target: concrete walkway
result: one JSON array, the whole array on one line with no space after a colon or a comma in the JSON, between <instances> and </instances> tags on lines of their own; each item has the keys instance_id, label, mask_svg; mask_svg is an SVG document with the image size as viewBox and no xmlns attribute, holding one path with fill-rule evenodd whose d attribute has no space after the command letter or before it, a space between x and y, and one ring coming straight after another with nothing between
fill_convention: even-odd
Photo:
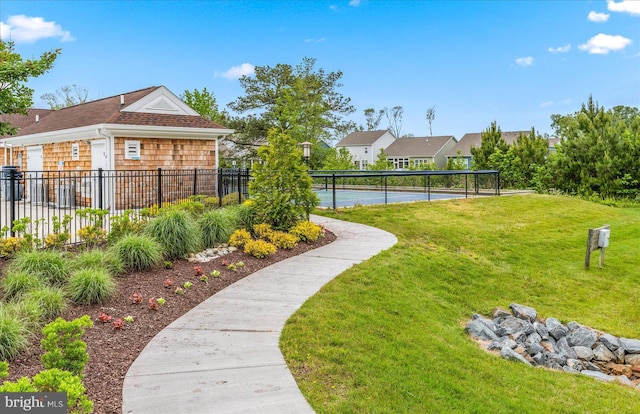
<instances>
[{"instance_id":1,"label":"concrete walkway","mask_svg":"<svg viewBox=\"0 0 640 414\"><path fill-rule=\"evenodd\" d=\"M123 414L146 414L172 413L207 414L247 413L258 412L262 414L313 413L312 409L300 392L286 364L278 346L280 333L286 320L310 297L329 281L353 265L361 262L394 245L398 241L393 234L371 227L312 215L311 221L325 226L338 236L335 242L267 267L229 286L172 323L151 340L127 372L123 388Z\"/></svg>"}]
</instances>

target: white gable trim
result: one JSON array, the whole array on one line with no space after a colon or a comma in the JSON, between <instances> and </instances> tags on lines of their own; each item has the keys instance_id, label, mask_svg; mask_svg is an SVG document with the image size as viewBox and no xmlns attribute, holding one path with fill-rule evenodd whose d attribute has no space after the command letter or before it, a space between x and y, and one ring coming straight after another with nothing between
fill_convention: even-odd
<instances>
[{"instance_id":1,"label":"white gable trim","mask_svg":"<svg viewBox=\"0 0 640 414\"><path fill-rule=\"evenodd\" d=\"M187 105L178 97L165 87L162 86L141 99L132 103L120 110L123 112L150 113L179 115L191 115L198 116L199 114ZM124 105L128 105L126 101Z\"/></svg>"}]
</instances>

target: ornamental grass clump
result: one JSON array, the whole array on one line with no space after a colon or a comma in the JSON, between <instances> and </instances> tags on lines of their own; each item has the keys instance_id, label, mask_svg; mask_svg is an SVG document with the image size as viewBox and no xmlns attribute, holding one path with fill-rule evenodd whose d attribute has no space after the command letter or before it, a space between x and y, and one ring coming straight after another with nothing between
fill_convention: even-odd
<instances>
[{"instance_id":1,"label":"ornamental grass clump","mask_svg":"<svg viewBox=\"0 0 640 414\"><path fill-rule=\"evenodd\" d=\"M27 331L30 332L36 332L40 330L44 322L43 310L36 303L30 302L26 302L23 300L15 300L4 305L4 308L8 314L15 316L20 322L24 324Z\"/></svg>"},{"instance_id":2,"label":"ornamental grass clump","mask_svg":"<svg viewBox=\"0 0 640 414\"><path fill-rule=\"evenodd\" d=\"M212 210L207 212L198 220L197 224L201 231L202 235L203 247L208 248L213 247L217 244L222 243L227 243L231 235L234 231L236 227L236 216L227 209L219 209L217 210Z\"/></svg>"},{"instance_id":3,"label":"ornamental grass clump","mask_svg":"<svg viewBox=\"0 0 640 414\"><path fill-rule=\"evenodd\" d=\"M112 275L117 276L124 272L124 264L121 258L112 251L106 251L99 249L92 249L84 252L75 257L72 263L73 269L77 270L81 269L94 268L107 269Z\"/></svg>"},{"instance_id":4,"label":"ornamental grass clump","mask_svg":"<svg viewBox=\"0 0 640 414\"><path fill-rule=\"evenodd\" d=\"M244 228L248 230L252 229L255 223L255 213L254 204L252 200L247 200L240 205L228 207L226 209L229 213L235 217L236 224L236 228Z\"/></svg>"},{"instance_id":5,"label":"ornamental grass clump","mask_svg":"<svg viewBox=\"0 0 640 414\"><path fill-rule=\"evenodd\" d=\"M191 253L198 251L202 245L200 230L195 222L191 217L188 212L180 210L170 210L151 221L146 227L145 232L155 238L163 247L166 258L171 259L182 258L186 257Z\"/></svg>"},{"instance_id":6,"label":"ornamental grass clump","mask_svg":"<svg viewBox=\"0 0 640 414\"><path fill-rule=\"evenodd\" d=\"M44 284L42 280L36 275L22 271L14 272L16 271L9 271L0 281L0 286L4 293L4 298L9 299L35 289L41 288Z\"/></svg>"},{"instance_id":7,"label":"ornamental grass clump","mask_svg":"<svg viewBox=\"0 0 640 414\"><path fill-rule=\"evenodd\" d=\"M51 285L63 285L66 281L70 273L70 263L62 252L53 250L47 251L21 251L17 253L15 259L8 265L8 272L23 272L31 275L35 277L39 277L47 283Z\"/></svg>"},{"instance_id":8,"label":"ornamental grass clump","mask_svg":"<svg viewBox=\"0 0 640 414\"><path fill-rule=\"evenodd\" d=\"M119 240L108 250L122 261L125 270L133 271L144 270L159 265L163 261L162 246L153 238L148 236L138 235L126 235Z\"/></svg>"},{"instance_id":9,"label":"ornamental grass clump","mask_svg":"<svg viewBox=\"0 0 640 414\"><path fill-rule=\"evenodd\" d=\"M29 346L29 338L31 334L28 328L27 322L11 312L5 305L0 308L0 360L11 360Z\"/></svg>"},{"instance_id":10,"label":"ornamental grass clump","mask_svg":"<svg viewBox=\"0 0 640 414\"><path fill-rule=\"evenodd\" d=\"M49 320L62 314L67 306L67 300L62 289L54 287L41 287L41 288L29 291L21 299L21 301L26 304L32 304L40 309L43 320Z\"/></svg>"},{"instance_id":11,"label":"ornamental grass clump","mask_svg":"<svg viewBox=\"0 0 640 414\"><path fill-rule=\"evenodd\" d=\"M257 258L265 258L271 255L276 253L277 249L275 245L263 240L248 240L244 245L244 252L253 256Z\"/></svg>"},{"instance_id":12,"label":"ornamental grass clump","mask_svg":"<svg viewBox=\"0 0 640 414\"><path fill-rule=\"evenodd\" d=\"M114 293L116 288L116 282L106 269L89 268L87 269L77 270L73 272L66 286L68 297L73 301L80 304L93 304L102 303Z\"/></svg>"}]
</instances>

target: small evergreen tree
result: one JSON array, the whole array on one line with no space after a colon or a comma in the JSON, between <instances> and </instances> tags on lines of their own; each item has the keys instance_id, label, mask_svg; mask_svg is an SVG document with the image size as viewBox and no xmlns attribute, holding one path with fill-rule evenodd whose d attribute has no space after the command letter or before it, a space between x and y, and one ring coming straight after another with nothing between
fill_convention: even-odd
<instances>
[{"instance_id":1,"label":"small evergreen tree","mask_svg":"<svg viewBox=\"0 0 640 414\"><path fill-rule=\"evenodd\" d=\"M489 158L498 148L504 154L506 154L508 150L508 145L505 141L501 129L494 120L489 127L481 133L481 146L476 148L471 147L471 152L473 159L474 169L478 170L489 169Z\"/></svg>"}]
</instances>

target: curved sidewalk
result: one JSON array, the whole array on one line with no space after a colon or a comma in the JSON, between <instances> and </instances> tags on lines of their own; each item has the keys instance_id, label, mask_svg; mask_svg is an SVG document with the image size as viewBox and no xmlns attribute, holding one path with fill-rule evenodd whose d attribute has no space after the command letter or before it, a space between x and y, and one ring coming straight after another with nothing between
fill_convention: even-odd
<instances>
[{"instance_id":1,"label":"curved sidewalk","mask_svg":"<svg viewBox=\"0 0 640 414\"><path fill-rule=\"evenodd\" d=\"M151 340L127 372L124 382L122 413L127 414L155 414L162 413L217 414L258 412L262 414L313 413L288 369L279 348L279 336L286 320L310 297L329 281L353 265L361 262L394 245L398 241L394 235L372 227L312 215L311 221L325 226L338 237L335 242L269 266L237 282L216 294L172 323Z\"/></svg>"}]
</instances>

